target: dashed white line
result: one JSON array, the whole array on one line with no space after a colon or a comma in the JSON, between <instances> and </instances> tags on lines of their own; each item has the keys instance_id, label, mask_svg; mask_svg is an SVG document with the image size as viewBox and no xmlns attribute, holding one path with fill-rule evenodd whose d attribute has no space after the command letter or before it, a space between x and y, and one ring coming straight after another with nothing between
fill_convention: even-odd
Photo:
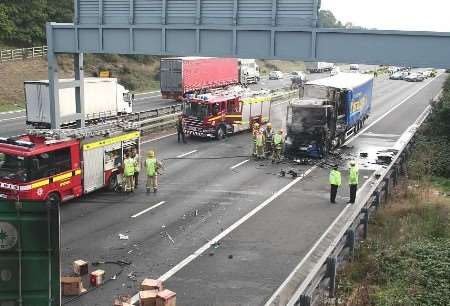
<instances>
[{"instance_id":1,"label":"dashed white line","mask_svg":"<svg viewBox=\"0 0 450 306\"><path fill-rule=\"evenodd\" d=\"M158 203L138 213L135 213L137 214L131 216L131 218L135 218L152 210L166 203L165 201L162 201Z\"/></svg>"},{"instance_id":2,"label":"dashed white line","mask_svg":"<svg viewBox=\"0 0 450 306\"><path fill-rule=\"evenodd\" d=\"M10 121L24 118L27 116L21 116L19 117L9 118L5 119L1 119L0 122Z\"/></svg>"},{"instance_id":3,"label":"dashed white line","mask_svg":"<svg viewBox=\"0 0 450 306\"><path fill-rule=\"evenodd\" d=\"M195 150L188 152L177 156L177 158L182 158L189 155L197 152L199 150Z\"/></svg>"},{"instance_id":4,"label":"dashed white line","mask_svg":"<svg viewBox=\"0 0 450 306\"><path fill-rule=\"evenodd\" d=\"M245 160L229 168L232 170L233 170L238 167L248 162L250 160L249 159Z\"/></svg>"}]
</instances>

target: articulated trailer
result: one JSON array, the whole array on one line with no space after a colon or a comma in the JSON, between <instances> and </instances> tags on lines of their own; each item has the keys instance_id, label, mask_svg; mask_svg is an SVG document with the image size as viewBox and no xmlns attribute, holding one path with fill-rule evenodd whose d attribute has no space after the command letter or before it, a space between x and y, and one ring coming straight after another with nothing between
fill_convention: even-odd
<instances>
[{"instance_id":1,"label":"articulated trailer","mask_svg":"<svg viewBox=\"0 0 450 306\"><path fill-rule=\"evenodd\" d=\"M254 123L264 124L270 120L271 105L272 97L269 95L264 95L243 97L242 93L233 93L225 91L215 93L193 96L185 100L183 106L183 127L186 134L199 137L221 139L228 135L251 129Z\"/></svg>"},{"instance_id":2,"label":"articulated trailer","mask_svg":"<svg viewBox=\"0 0 450 306\"><path fill-rule=\"evenodd\" d=\"M364 125L371 112L373 84L373 76L365 74L353 73L341 73L335 76L309 82L299 90L299 97L289 103L287 113L287 132L285 146L286 155L294 156L323 157L331 150L345 143L346 140L356 134Z\"/></svg>"},{"instance_id":3,"label":"articulated trailer","mask_svg":"<svg viewBox=\"0 0 450 306\"><path fill-rule=\"evenodd\" d=\"M25 135L9 138L0 138L0 198L8 200L47 201L52 204L57 204L83 195L105 187L114 191L122 182L122 177L124 157L125 152L133 148L139 150L140 138L140 132L132 129L123 129L111 124L111 128L102 128L96 127L71 130L45 130L41 129L31 130Z\"/></svg>"}]
</instances>

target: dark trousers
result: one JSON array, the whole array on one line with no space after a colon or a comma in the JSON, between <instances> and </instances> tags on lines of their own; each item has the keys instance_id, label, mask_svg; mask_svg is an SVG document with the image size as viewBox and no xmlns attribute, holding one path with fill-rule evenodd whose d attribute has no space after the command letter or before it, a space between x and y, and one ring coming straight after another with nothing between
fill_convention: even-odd
<instances>
[{"instance_id":1,"label":"dark trousers","mask_svg":"<svg viewBox=\"0 0 450 306\"><path fill-rule=\"evenodd\" d=\"M351 184L353 185L349 185L350 189L350 200L349 202L351 203L355 203L357 190L357 184Z\"/></svg>"},{"instance_id":2,"label":"dark trousers","mask_svg":"<svg viewBox=\"0 0 450 306\"><path fill-rule=\"evenodd\" d=\"M336 195L337 195L338 187L337 185L329 185L331 186L330 193L330 201L331 203L335 203Z\"/></svg>"},{"instance_id":3,"label":"dark trousers","mask_svg":"<svg viewBox=\"0 0 450 306\"><path fill-rule=\"evenodd\" d=\"M186 143L185 136L185 134L183 130L179 131L181 130L176 131L178 132L177 135L178 133L177 137L178 135L178 142L179 144L181 139L183 143Z\"/></svg>"},{"instance_id":4,"label":"dark trousers","mask_svg":"<svg viewBox=\"0 0 450 306\"><path fill-rule=\"evenodd\" d=\"M135 187L139 186L138 185L139 172L135 171L134 176Z\"/></svg>"}]
</instances>

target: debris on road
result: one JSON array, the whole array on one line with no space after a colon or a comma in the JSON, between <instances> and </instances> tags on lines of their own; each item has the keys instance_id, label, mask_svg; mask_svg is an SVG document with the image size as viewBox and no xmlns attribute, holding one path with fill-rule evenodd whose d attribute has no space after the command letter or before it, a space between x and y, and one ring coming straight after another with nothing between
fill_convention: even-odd
<instances>
[{"instance_id":1,"label":"debris on road","mask_svg":"<svg viewBox=\"0 0 450 306\"><path fill-rule=\"evenodd\" d=\"M229 259L233 259L233 255L231 253L228 257Z\"/></svg>"},{"instance_id":2,"label":"debris on road","mask_svg":"<svg viewBox=\"0 0 450 306\"><path fill-rule=\"evenodd\" d=\"M118 237L119 235L119 240L129 240L129 236L128 235L124 235L119 233Z\"/></svg>"},{"instance_id":3,"label":"debris on road","mask_svg":"<svg viewBox=\"0 0 450 306\"><path fill-rule=\"evenodd\" d=\"M113 305L116 306L126 306L131 305L131 296L129 295L121 295L114 299Z\"/></svg>"},{"instance_id":4,"label":"debris on road","mask_svg":"<svg viewBox=\"0 0 450 306\"><path fill-rule=\"evenodd\" d=\"M97 287L101 286L104 282L105 272L104 270L97 270L90 273L90 282L93 287Z\"/></svg>"},{"instance_id":5,"label":"debris on road","mask_svg":"<svg viewBox=\"0 0 450 306\"><path fill-rule=\"evenodd\" d=\"M163 285L162 281L148 278L142 281L140 288L141 291L150 290L163 290Z\"/></svg>"},{"instance_id":6,"label":"debris on road","mask_svg":"<svg viewBox=\"0 0 450 306\"><path fill-rule=\"evenodd\" d=\"M398 151L399 150L389 149L387 150L385 150L377 152L377 159L376 163L382 165L389 165L392 161L392 160L396 155Z\"/></svg>"},{"instance_id":7,"label":"debris on road","mask_svg":"<svg viewBox=\"0 0 450 306\"><path fill-rule=\"evenodd\" d=\"M73 262L73 271L75 275L82 276L88 274L88 263L85 261L81 260L77 260Z\"/></svg>"},{"instance_id":8,"label":"debris on road","mask_svg":"<svg viewBox=\"0 0 450 306\"><path fill-rule=\"evenodd\" d=\"M167 289L164 289L158 293L156 300L156 306L176 306L176 293Z\"/></svg>"},{"instance_id":9,"label":"debris on road","mask_svg":"<svg viewBox=\"0 0 450 306\"><path fill-rule=\"evenodd\" d=\"M166 232L166 234L168 238L172 243L173 244L175 244L175 241L174 240L168 232Z\"/></svg>"},{"instance_id":10,"label":"debris on road","mask_svg":"<svg viewBox=\"0 0 450 306\"><path fill-rule=\"evenodd\" d=\"M137 276L136 277L136 272L133 271L131 272L126 276L131 280L136 280Z\"/></svg>"},{"instance_id":11,"label":"debris on road","mask_svg":"<svg viewBox=\"0 0 450 306\"><path fill-rule=\"evenodd\" d=\"M220 242L216 242L211 245L214 249L215 249L219 248L221 244Z\"/></svg>"},{"instance_id":12,"label":"debris on road","mask_svg":"<svg viewBox=\"0 0 450 306\"><path fill-rule=\"evenodd\" d=\"M365 158L369 157L368 156L368 153L366 152L361 152L360 155L360 157Z\"/></svg>"},{"instance_id":13,"label":"debris on road","mask_svg":"<svg viewBox=\"0 0 450 306\"><path fill-rule=\"evenodd\" d=\"M61 277L61 285L62 295L65 296L78 296L88 291L83 287L83 286L81 277L77 276L78 277Z\"/></svg>"},{"instance_id":14,"label":"debris on road","mask_svg":"<svg viewBox=\"0 0 450 306\"><path fill-rule=\"evenodd\" d=\"M139 293L140 305L143 306L155 306L156 304L156 300L158 292L158 290L147 290L143 291L140 291Z\"/></svg>"}]
</instances>

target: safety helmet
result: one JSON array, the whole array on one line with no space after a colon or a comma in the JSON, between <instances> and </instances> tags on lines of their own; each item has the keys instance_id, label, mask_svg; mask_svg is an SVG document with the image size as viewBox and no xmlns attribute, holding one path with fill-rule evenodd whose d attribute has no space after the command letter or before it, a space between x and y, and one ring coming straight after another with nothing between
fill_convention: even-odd
<instances>
[{"instance_id":1,"label":"safety helmet","mask_svg":"<svg viewBox=\"0 0 450 306\"><path fill-rule=\"evenodd\" d=\"M257 129L258 129L260 125L258 124L260 123L255 122L254 124L254 128Z\"/></svg>"},{"instance_id":2,"label":"safety helmet","mask_svg":"<svg viewBox=\"0 0 450 306\"><path fill-rule=\"evenodd\" d=\"M272 123L270 122L269 122L266 124L268 125L266 126L271 128L272 127Z\"/></svg>"},{"instance_id":3,"label":"safety helmet","mask_svg":"<svg viewBox=\"0 0 450 306\"><path fill-rule=\"evenodd\" d=\"M148 157L155 157L155 152L153 150L149 150L148 153Z\"/></svg>"},{"instance_id":4,"label":"safety helmet","mask_svg":"<svg viewBox=\"0 0 450 306\"><path fill-rule=\"evenodd\" d=\"M279 129L278 132L279 134L283 134L283 129Z\"/></svg>"}]
</instances>

